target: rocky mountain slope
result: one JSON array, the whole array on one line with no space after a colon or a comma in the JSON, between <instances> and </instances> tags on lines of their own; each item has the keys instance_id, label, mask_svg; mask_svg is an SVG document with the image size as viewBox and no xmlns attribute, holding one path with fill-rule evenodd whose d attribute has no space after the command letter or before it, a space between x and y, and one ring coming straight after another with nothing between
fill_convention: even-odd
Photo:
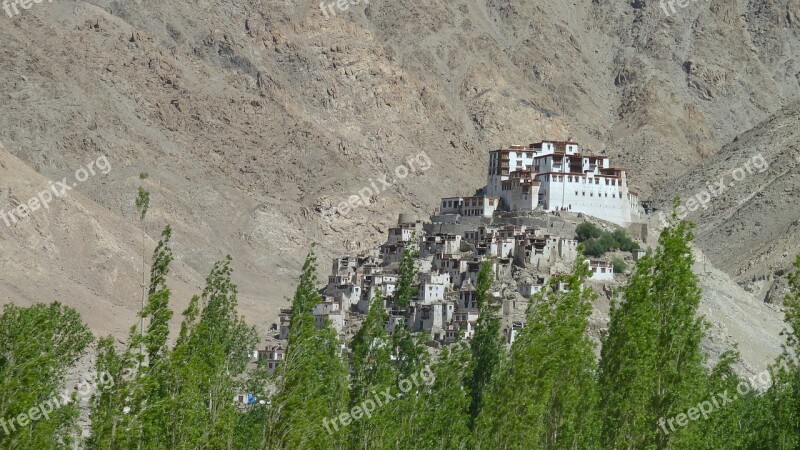
<instances>
[{"instance_id":1,"label":"rocky mountain slope","mask_svg":"<svg viewBox=\"0 0 800 450\"><path fill-rule=\"evenodd\" d=\"M441 196L470 192L484 183L486 151L501 145L570 137L628 167L642 198L659 197L677 183L703 183L710 177L701 171L737 145L733 139L752 129L754 135L775 120L784 120L783 133L797 133L799 123L781 112L800 98L800 0L691 2L667 16L657 2L588 0L564 3L511 0L414 2L410 0L361 2L327 17L316 4L294 0L90 1L40 3L14 17L0 16L0 140L8 152L1 152L0 209L6 210L46 189L46 179L58 180L104 154L114 169L78 185L60 207L40 212L24 227L0 227L2 301L60 300L79 306L94 330L124 335L138 308L140 233L145 229L149 254L164 224L172 224L180 267L176 269L176 301L179 305L198 291L213 262L230 253L234 258L242 309L253 324L272 319L290 294L303 257L312 242L317 242L324 273L330 256L376 244L400 212L426 217ZM368 205L326 222L320 214L422 152L431 157L431 169L413 174L376 194ZM147 222L139 225L133 204L140 171L150 175L144 183L153 196ZM768 245L757 252L742 244L739 252L755 262L746 274L767 273L777 255ZM763 191L790 216L799 201L777 189ZM711 254L718 266L738 277L742 262ZM781 135L764 131L762 146L780 145ZM700 236L713 251L714 233ZM779 214L767 209L761 227Z\"/></svg>"},{"instance_id":2,"label":"rocky mountain slope","mask_svg":"<svg viewBox=\"0 0 800 450\"><path fill-rule=\"evenodd\" d=\"M763 123L739 136L716 155L677 180L660 193L662 204L667 205L670 199L678 195L686 206L694 206L695 211L686 211L687 218L697 223L697 241L712 263L732 275L735 280L766 302L781 304L786 284L785 275L800 252L800 209L797 202L800 197L800 103L795 103L780 111ZM704 204L689 205L690 198L702 199Z\"/></svg>"}]
</instances>

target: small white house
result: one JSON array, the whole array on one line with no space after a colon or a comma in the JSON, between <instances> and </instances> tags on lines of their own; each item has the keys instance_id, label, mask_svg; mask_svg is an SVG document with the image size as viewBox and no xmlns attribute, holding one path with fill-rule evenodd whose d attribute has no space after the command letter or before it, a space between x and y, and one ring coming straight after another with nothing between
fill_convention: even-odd
<instances>
[{"instance_id":1,"label":"small white house","mask_svg":"<svg viewBox=\"0 0 800 450\"><path fill-rule=\"evenodd\" d=\"M492 217L495 211L499 207L500 197L476 196L470 197L461 197L441 198L440 214L459 214L463 216L474 217Z\"/></svg>"},{"instance_id":2,"label":"small white house","mask_svg":"<svg viewBox=\"0 0 800 450\"><path fill-rule=\"evenodd\" d=\"M396 227L388 229L388 237L387 244L395 244L401 242L409 242L413 237L416 230L411 228L405 227Z\"/></svg>"},{"instance_id":3,"label":"small white house","mask_svg":"<svg viewBox=\"0 0 800 450\"><path fill-rule=\"evenodd\" d=\"M545 279L542 277L537 277L537 279L533 281L528 281L521 283L517 284L517 291L522 295L527 298L529 298L535 294L541 291L545 283Z\"/></svg>"},{"instance_id":4,"label":"small white house","mask_svg":"<svg viewBox=\"0 0 800 450\"><path fill-rule=\"evenodd\" d=\"M613 265L610 261L596 260L587 260L585 261L589 264L589 268L592 274L590 279L594 281L614 281L614 274Z\"/></svg>"},{"instance_id":5,"label":"small white house","mask_svg":"<svg viewBox=\"0 0 800 450\"><path fill-rule=\"evenodd\" d=\"M433 302L440 301L444 300L445 284L436 284L429 282L423 282L419 288L419 300L424 304L429 304Z\"/></svg>"},{"instance_id":6,"label":"small white house","mask_svg":"<svg viewBox=\"0 0 800 450\"><path fill-rule=\"evenodd\" d=\"M340 308L338 303L332 302L325 302L318 304L314 307L313 312L317 328L323 328L327 320L329 320L333 329L337 331L337 333L342 331L344 327L344 313Z\"/></svg>"},{"instance_id":7,"label":"small white house","mask_svg":"<svg viewBox=\"0 0 800 450\"><path fill-rule=\"evenodd\" d=\"M277 367L285 358L285 349L280 345L276 346L272 346L268 347L263 350L258 350L258 359L266 362L267 368L270 374L274 373L274 372Z\"/></svg>"}]
</instances>

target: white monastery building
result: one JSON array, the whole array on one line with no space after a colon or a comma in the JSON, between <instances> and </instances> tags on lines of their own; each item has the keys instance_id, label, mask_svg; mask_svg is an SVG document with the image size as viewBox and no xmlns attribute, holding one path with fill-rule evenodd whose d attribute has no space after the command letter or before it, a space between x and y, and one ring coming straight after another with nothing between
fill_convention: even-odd
<instances>
[{"instance_id":1,"label":"white monastery building","mask_svg":"<svg viewBox=\"0 0 800 450\"><path fill-rule=\"evenodd\" d=\"M637 194L628 188L627 169L611 167L608 157L581 153L578 143L566 141L544 141L527 146L517 145L489 152L489 160L487 184L482 197L471 197L443 198L440 210L441 214L455 214L491 217L495 210L518 211L541 209L547 211L563 210L583 213L621 225L632 223L640 216Z\"/></svg>"}]
</instances>

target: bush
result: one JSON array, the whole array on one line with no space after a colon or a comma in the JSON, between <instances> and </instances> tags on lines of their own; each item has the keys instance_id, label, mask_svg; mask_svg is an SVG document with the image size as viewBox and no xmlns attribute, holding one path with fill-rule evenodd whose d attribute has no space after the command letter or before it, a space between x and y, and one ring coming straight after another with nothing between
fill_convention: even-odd
<instances>
[{"instance_id":1,"label":"bush","mask_svg":"<svg viewBox=\"0 0 800 450\"><path fill-rule=\"evenodd\" d=\"M605 231L588 222L583 222L576 228L577 240L584 243L584 253L588 256L599 257L610 251L618 250L631 251L639 248L639 244L629 237L626 231L622 229L618 229L613 232Z\"/></svg>"},{"instance_id":2,"label":"bush","mask_svg":"<svg viewBox=\"0 0 800 450\"><path fill-rule=\"evenodd\" d=\"M590 239L584 243L584 253L588 256L599 257L606 253L606 249L599 240L595 239Z\"/></svg>"},{"instance_id":3,"label":"bush","mask_svg":"<svg viewBox=\"0 0 800 450\"><path fill-rule=\"evenodd\" d=\"M588 222L583 222L577 226L576 230L577 238L579 242L584 242L590 239L595 238L599 238L603 231L593 224Z\"/></svg>"},{"instance_id":4,"label":"bush","mask_svg":"<svg viewBox=\"0 0 800 450\"><path fill-rule=\"evenodd\" d=\"M632 240L623 229L618 229L614 231L613 236L619 245L619 249L625 251L631 251L639 248L639 244Z\"/></svg>"},{"instance_id":5,"label":"bush","mask_svg":"<svg viewBox=\"0 0 800 450\"><path fill-rule=\"evenodd\" d=\"M612 262L614 273L624 273L627 267L626 263L620 258L618 257L613 257Z\"/></svg>"}]
</instances>

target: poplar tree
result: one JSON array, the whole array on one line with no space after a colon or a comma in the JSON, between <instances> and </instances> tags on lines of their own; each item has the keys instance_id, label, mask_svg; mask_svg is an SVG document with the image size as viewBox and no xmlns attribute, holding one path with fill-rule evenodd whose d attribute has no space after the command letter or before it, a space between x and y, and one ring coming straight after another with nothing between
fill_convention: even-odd
<instances>
[{"instance_id":1,"label":"poplar tree","mask_svg":"<svg viewBox=\"0 0 800 450\"><path fill-rule=\"evenodd\" d=\"M169 273L169 266L173 259L172 251L170 246L171 232L171 227L167 226L163 231L158 244L154 252L153 263L151 267L150 284L148 292L148 302L141 314L149 320L144 342L150 366L155 366L167 351L167 340L169 333L169 322L173 316L173 312L169 307L170 291L166 284L166 278Z\"/></svg>"},{"instance_id":2,"label":"poplar tree","mask_svg":"<svg viewBox=\"0 0 800 450\"><path fill-rule=\"evenodd\" d=\"M429 354L425 346L428 335L424 332L420 332L415 335L408 328L406 323L401 326L395 328L391 338L396 358L398 380L407 378L418 373L429 361ZM418 291L415 281L417 274L416 259L418 255L417 251L406 248L399 266L397 286L393 295L393 303L399 310L404 311L408 308L413 297Z\"/></svg>"},{"instance_id":3,"label":"poplar tree","mask_svg":"<svg viewBox=\"0 0 800 450\"><path fill-rule=\"evenodd\" d=\"M478 274L476 288L476 297L479 314L474 335L470 346L472 357L472 372L467 384L471 397L470 412L470 428L473 428L476 420L481 411L484 391L485 387L491 382L494 372L501 362L505 349L503 338L500 332L500 319L497 314L500 305L493 305L489 298L489 293L494 277L490 261L483 261Z\"/></svg>"},{"instance_id":4,"label":"poplar tree","mask_svg":"<svg viewBox=\"0 0 800 450\"><path fill-rule=\"evenodd\" d=\"M386 410L377 407L376 396L381 394L386 388L393 388L397 377L396 370L391 359L391 343L386 331L387 315L382 294L379 290L371 304L367 317L351 343L351 358L352 374L351 381L350 408L368 403L376 409L371 413L372 417L366 417L351 424L350 441L352 448L368 448L376 445L386 436L382 429L387 426L386 420Z\"/></svg>"},{"instance_id":5,"label":"poplar tree","mask_svg":"<svg viewBox=\"0 0 800 450\"><path fill-rule=\"evenodd\" d=\"M580 257L571 274L551 277L543 289L532 298L525 327L519 332L512 346L509 358L496 372L487 390L476 428L476 443L478 448L521 448L580 449L599 448L599 419L597 413L598 394L594 345L587 334L592 307L597 295L583 283L588 277L588 267ZM558 290L561 282L566 286L564 291Z\"/></svg>"},{"instance_id":6,"label":"poplar tree","mask_svg":"<svg viewBox=\"0 0 800 450\"><path fill-rule=\"evenodd\" d=\"M794 270L789 276L789 291L784 299L785 322L789 326L781 332L786 338L781 355L770 370L772 384L766 395L758 415L760 419L759 433L753 441L757 443L759 448L785 449L800 449L800 258L798 254L794 264Z\"/></svg>"},{"instance_id":7,"label":"poplar tree","mask_svg":"<svg viewBox=\"0 0 800 450\"><path fill-rule=\"evenodd\" d=\"M56 302L48 305L36 304L30 307L21 307L9 304L4 306L0 319L0 447L6 449L24 449L69 448L76 444L74 437L79 433L77 422L79 411L75 395L64 386L67 371L83 354L93 339L89 330L75 310ZM37 408L38 413L32 413L32 408Z\"/></svg>"},{"instance_id":8,"label":"poplar tree","mask_svg":"<svg viewBox=\"0 0 800 450\"><path fill-rule=\"evenodd\" d=\"M141 308L140 313L144 310L145 306L146 298L145 290L146 286L145 251L145 242L146 236L144 224L145 218L149 209L150 199L150 193L141 186L139 186L137 196L135 201L135 205L139 214L142 240L142 277L141 290L142 288ZM144 334L144 316L140 315L140 321L139 334ZM139 174L139 179L143 181L148 178L148 174L144 172Z\"/></svg>"},{"instance_id":9,"label":"poplar tree","mask_svg":"<svg viewBox=\"0 0 800 450\"><path fill-rule=\"evenodd\" d=\"M177 344L172 354L172 364L174 368L178 402L165 400L166 404L161 409L165 414L174 418L172 423L164 423L161 429L167 432L169 447L180 446L223 448L231 446L238 413L232 399L242 389L242 384L238 379L245 371L250 359L250 355L258 340L255 329L247 326L237 312L237 289L231 280L231 257L227 256L225 260L216 263L206 281L206 286L198 301L196 296L185 313L184 334Z\"/></svg>"},{"instance_id":10,"label":"poplar tree","mask_svg":"<svg viewBox=\"0 0 800 450\"><path fill-rule=\"evenodd\" d=\"M102 448L117 445L140 445L144 429L148 427L146 413L140 412L138 406L148 401L152 404L158 404L158 399L165 394L160 389L170 365L163 360L168 354L167 340L169 332L168 323L174 313L169 307L170 290L165 283L173 257L170 245L171 229L168 225L163 231L153 255L147 304L139 314L142 321L149 318L146 334L142 335L132 326L127 348L120 353L116 350L113 337L102 339L98 348L97 371L110 373L116 382L113 389L98 393L92 404L92 431L88 444L90 448ZM137 349L144 348L148 365L139 365L146 359ZM156 430L149 430L148 435L154 438L157 434Z\"/></svg>"},{"instance_id":11,"label":"poplar tree","mask_svg":"<svg viewBox=\"0 0 800 450\"><path fill-rule=\"evenodd\" d=\"M270 427L266 448L340 448L346 443L346 431L330 421L345 411L348 403L347 369L341 358L340 341L328 322L321 330L316 330L312 307L323 300L316 289L316 257L312 249L306 259L301 277L292 302L291 322L286 357L277 369L276 390L270 411Z\"/></svg>"},{"instance_id":12,"label":"poplar tree","mask_svg":"<svg viewBox=\"0 0 800 450\"><path fill-rule=\"evenodd\" d=\"M151 319L147 336L137 335L134 325L128 348L121 353L116 352L112 339L102 341L97 366L119 376L114 389L96 398L92 413L93 422L89 448L230 448L234 441L234 434L240 415L232 400L245 384L239 379L245 370L257 340L255 330L247 326L237 313L237 288L231 281L231 257L217 263L206 280L206 286L201 295L193 297L185 311L180 334L173 350L169 351L166 345L167 331L166 325L170 315L168 304L169 291L165 284L169 263L172 258L169 248L170 229L166 229L155 253L148 306L145 310ZM140 357L134 353L141 342L152 357L149 365L133 364Z\"/></svg>"},{"instance_id":13,"label":"poplar tree","mask_svg":"<svg viewBox=\"0 0 800 450\"><path fill-rule=\"evenodd\" d=\"M603 341L600 368L601 414L603 418L602 445L607 448L667 448L675 436L686 431L682 428L668 434L659 431L659 421L671 418L697 404L703 398L705 383L705 357L699 345L704 336L705 321L697 315L701 294L696 274L692 273L693 258L689 244L693 238L691 224L684 221L676 222L674 212L672 223L660 234L659 247L654 256L641 259L637 264L629 281L622 291L622 301L612 300L608 333Z\"/></svg>"},{"instance_id":14,"label":"poplar tree","mask_svg":"<svg viewBox=\"0 0 800 450\"><path fill-rule=\"evenodd\" d=\"M470 416L470 396L466 388L467 380L471 376L470 349L464 342L458 342L448 348L444 348L439 359L432 368L433 376L423 381L426 388L421 391L419 400L416 404L416 415L406 431L408 448L441 449L457 449L470 448L471 433L469 428Z\"/></svg>"}]
</instances>

